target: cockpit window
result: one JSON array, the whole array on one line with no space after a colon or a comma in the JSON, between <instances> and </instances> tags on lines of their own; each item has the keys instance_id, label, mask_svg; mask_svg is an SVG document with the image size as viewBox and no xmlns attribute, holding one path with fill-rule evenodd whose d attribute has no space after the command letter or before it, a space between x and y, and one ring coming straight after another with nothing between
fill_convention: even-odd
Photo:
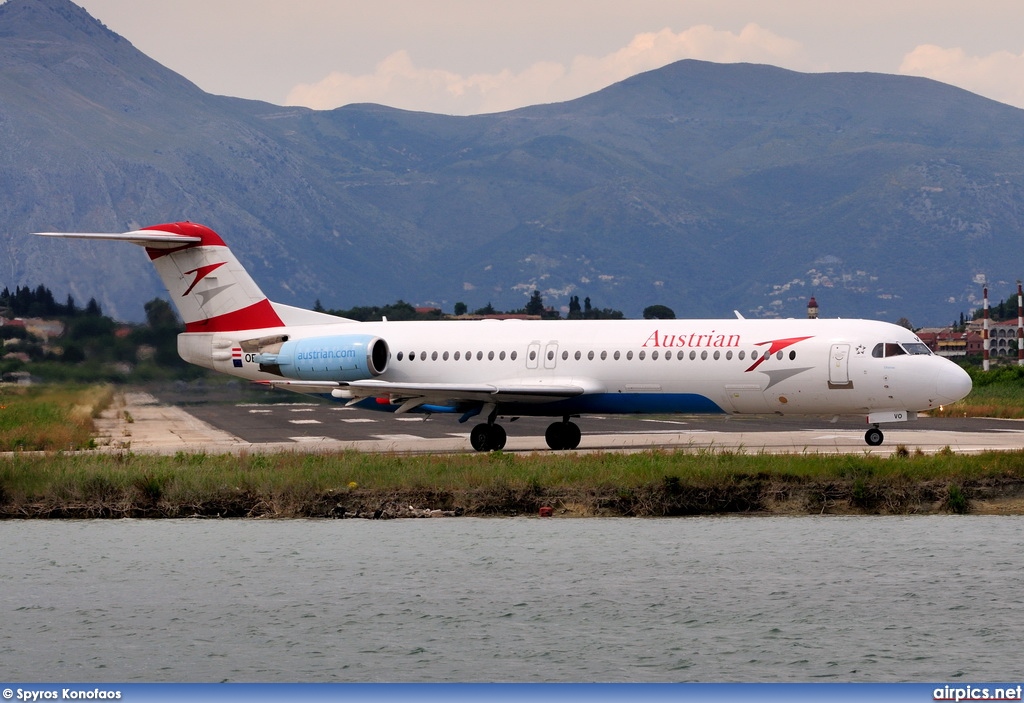
<instances>
[{"instance_id":1,"label":"cockpit window","mask_svg":"<svg viewBox=\"0 0 1024 703\"><path fill-rule=\"evenodd\" d=\"M876 344L872 351L873 358L888 358L906 354L917 355L928 355L932 353L924 343L905 343L901 345L896 343L880 343Z\"/></svg>"}]
</instances>

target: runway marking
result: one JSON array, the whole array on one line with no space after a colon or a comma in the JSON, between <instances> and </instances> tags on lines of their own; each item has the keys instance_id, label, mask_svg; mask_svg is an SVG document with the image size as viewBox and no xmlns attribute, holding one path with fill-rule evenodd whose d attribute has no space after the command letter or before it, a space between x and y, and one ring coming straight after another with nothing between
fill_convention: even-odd
<instances>
[{"instance_id":1,"label":"runway marking","mask_svg":"<svg viewBox=\"0 0 1024 703\"><path fill-rule=\"evenodd\" d=\"M329 438L324 436L302 436L298 437L289 437L288 439L294 442L300 443L321 442L325 442L329 440Z\"/></svg>"},{"instance_id":2,"label":"runway marking","mask_svg":"<svg viewBox=\"0 0 1024 703\"><path fill-rule=\"evenodd\" d=\"M370 436L382 440L393 440L397 441L408 440L422 440L427 439L417 435L405 434L376 434Z\"/></svg>"},{"instance_id":3,"label":"runway marking","mask_svg":"<svg viewBox=\"0 0 1024 703\"><path fill-rule=\"evenodd\" d=\"M642 422L656 423L678 425L687 425L691 423L681 421L664 420L652 419L641 419Z\"/></svg>"},{"instance_id":4,"label":"runway marking","mask_svg":"<svg viewBox=\"0 0 1024 703\"><path fill-rule=\"evenodd\" d=\"M289 423L294 424L323 424L319 420L313 419L293 419L288 421Z\"/></svg>"},{"instance_id":5,"label":"runway marking","mask_svg":"<svg viewBox=\"0 0 1024 703\"><path fill-rule=\"evenodd\" d=\"M269 409L251 409L247 411L252 414L272 414L273 411Z\"/></svg>"},{"instance_id":6,"label":"runway marking","mask_svg":"<svg viewBox=\"0 0 1024 703\"><path fill-rule=\"evenodd\" d=\"M344 418L340 421L347 423L375 423L379 420L369 418Z\"/></svg>"},{"instance_id":7,"label":"runway marking","mask_svg":"<svg viewBox=\"0 0 1024 703\"><path fill-rule=\"evenodd\" d=\"M289 412L312 412L316 409L313 407L304 407L300 408L291 408Z\"/></svg>"},{"instance_id":8,"label":"runway marking","mask_svg":"<svg viewBox=\"0 0 1024 703\"><path fill-rule=\"evenodd\" d=\"M393 420L400 422L415 422L422 423L427 421L427 418L423 417L397 417Z\"/></svg>"}]
</instances>

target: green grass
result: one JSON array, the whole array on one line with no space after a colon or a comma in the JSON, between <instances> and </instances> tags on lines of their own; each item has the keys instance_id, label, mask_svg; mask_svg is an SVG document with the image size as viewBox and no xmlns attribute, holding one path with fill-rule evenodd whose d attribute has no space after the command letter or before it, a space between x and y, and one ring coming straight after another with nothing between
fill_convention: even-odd
<instances>
[{"instance_id":1,"label":"green grass","mask_svg":"<svg viewBox=\"0 0 1024 703\"><path fill-rule=\"evenodd\" d=\"M112 388L105 386L78 386L66 387L45 385L28 387L0 386L0 451L78 449L93 446L94 425L93 420L112 401Z\"/></svg>"},{"instance_id":2,"label":"green grass","mask_svg":"<svg viewBox=\"0 0 1024 703\"><path fill-rule=\"evenodd\" d=\"M972 392L964 399L954 404L946 406L937 411L930 411L930 415L938 417L989 417L1009 419L1024 419L1024 367L1020 367L1015 366L998 366L987 372L975 367L964 367L971 377L973 386Z\"/></svg>"}]
</instances>

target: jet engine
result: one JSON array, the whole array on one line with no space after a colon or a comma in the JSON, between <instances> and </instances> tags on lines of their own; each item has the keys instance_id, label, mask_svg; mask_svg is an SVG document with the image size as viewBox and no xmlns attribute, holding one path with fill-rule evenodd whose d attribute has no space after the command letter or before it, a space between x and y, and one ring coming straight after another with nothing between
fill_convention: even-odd
<instances>
[{"instance_id":1,"label":"jet engine","mask_svg":"<svg viewBox=\"0 0 1024 703\"><path fill-rule=\"evenodd\" d=\"M276 353L265 352L255 355L255 360L260 366L260 371L300 380L325 381L346 381L361 380L380 375L386 370L390 354L387 343L378 337L367 335L337 335L284 341Z\"/></svg>"}]
</instances>

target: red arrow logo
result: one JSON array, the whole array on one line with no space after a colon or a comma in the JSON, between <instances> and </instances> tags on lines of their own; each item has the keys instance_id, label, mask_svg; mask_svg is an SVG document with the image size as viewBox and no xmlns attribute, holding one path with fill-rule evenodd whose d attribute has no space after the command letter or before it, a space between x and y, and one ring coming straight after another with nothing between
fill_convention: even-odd
<instances>
[{"instance_id":1,"label":"red arrow logo","mask_svg":"<svg viewBox=\"0 0 1024 703\"><path fill-rule=\"evenodd\" d=\"M746 372L752 371L774 354L783 350L786 348L806 339L809 339L813 336L805 336L803 337L797 337L775 340L771 340L755 344L755 346L771 345L768 350L747 369Z\"/></svg>"},{"instance_id":2,"label":"red arrow logo","mask_svg":"<svg viewBox=\"0 0 1024 703\"><path fill-rule=\"evenodd\" d=\"M187 296L199 282L213 271L226 263L227 262L221 262L219 263L205 265L189 271L183 272L186 276L193 273L197 274L195 279L182 295L182 297Z\"/></svg>"}]
</instances>

